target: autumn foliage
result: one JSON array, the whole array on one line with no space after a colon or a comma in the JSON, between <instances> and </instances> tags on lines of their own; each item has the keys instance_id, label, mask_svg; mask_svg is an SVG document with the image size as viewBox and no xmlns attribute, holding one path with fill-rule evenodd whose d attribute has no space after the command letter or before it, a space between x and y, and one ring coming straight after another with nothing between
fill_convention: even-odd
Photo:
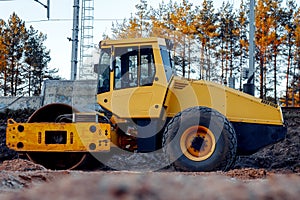
<instances>
[{"instance_id":1,"label":"autumn foliage","mask_svg":"<svg viewBox=\"0 0 300 200\"><path fill-rule=\"evenodd\" d=\"M0 96L15 96L28 95L26 96L39 95L41 92L42 84L43 80L50 77L56 70L49 70L47 66L50 60L50 51L46 49L43 43L46 39L46 35L38 32L32 26L26 29L25 22L18 17L14 12L6 22L0 18Z\"/></svg>"},{"instance_id":2,"label":"autumn foliage","mask_svg":"<svg viewBox=\"0 0 300 200\"><path fill-rule=\"evenodd\" d=\"M241 90L245 81L243 77L248 66L249 28L249 0L240 0L240 6L232 5L226 1L216 9L212 0L203 0L200 5L195 6L187 0L163 2L156 8L150 7L147 0L141 0L136 7L137 13L122 22L113 23L112 30L112 36L105 36L114 39L157 36L171 39L174 44L173 57L178 74L188 78L211 80ZM255 54L256 77L255 84L260 98L272 100L277 103L280 96L285 101L284 105L291 105L289 99L290 93L295 95L299 94L300 48L300 9L293 0L287 0L284 6L282 0L256 0L255 33L255 43L256 47ZM296 100L293 105L298 105Z\"/></svg>"}]
</instances>

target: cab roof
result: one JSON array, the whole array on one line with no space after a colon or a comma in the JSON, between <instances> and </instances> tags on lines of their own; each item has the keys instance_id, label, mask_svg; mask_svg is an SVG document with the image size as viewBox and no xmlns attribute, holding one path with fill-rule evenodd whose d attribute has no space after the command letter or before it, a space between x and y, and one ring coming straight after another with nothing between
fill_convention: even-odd
<instances>
[{"instance_id":1,"label":"cab roof","mask_svg":"<svg viewBox=\"0 0 300 200\"><path fill-rule=\"evenodd\" d=\"M107 46L120 45L124 45L141 44L145 43L149 44L150 43L154 43L160 45L166 46L166 39L162 38L155 37L151 37L149 38L131 38L127 39L113 40L104 40L100 41L100 45L99 43L100 48L103 47Z\"/></svg>"}]
</instances>

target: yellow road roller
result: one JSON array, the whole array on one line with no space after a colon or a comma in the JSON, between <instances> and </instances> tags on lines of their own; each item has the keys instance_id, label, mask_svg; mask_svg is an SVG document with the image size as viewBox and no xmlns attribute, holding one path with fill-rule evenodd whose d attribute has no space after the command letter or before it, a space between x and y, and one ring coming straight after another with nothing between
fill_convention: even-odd
<instances>
[{"instance_id":1,"label":"yellow road roller","mask_svg":"<svg viewBox=\"0 0 300 200\"><path fill-rule=\"evenodd\" d=\"M130 152L144 153L155 152L163 153L176 170L183 171L205 171L228 170L233 166L237 156L253 154L264 147L284 139L287 131L280 106L219 84L202 80L192 80L176 76L170 53L172 46L169 40L160 38L139 38L140 39L105 40L100 42L100 60L93 70L98 74L97 83L97 102L102 108L102 112L81 112L68 104L54 103L42 107L32 114L26 123L19 123L9 118L6 134L6 143L8 147L27 157L31 160L52 169L71 169L76 167L84 161L88 154L110 152L115 148Z\"/></svg>"}]
</instances>

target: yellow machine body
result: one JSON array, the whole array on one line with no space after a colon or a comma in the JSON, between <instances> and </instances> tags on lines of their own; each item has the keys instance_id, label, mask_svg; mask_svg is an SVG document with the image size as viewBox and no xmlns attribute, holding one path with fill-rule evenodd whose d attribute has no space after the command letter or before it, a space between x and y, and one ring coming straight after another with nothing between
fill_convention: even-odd
<instances>
[{"instance_id":1,"label":"yellow machine body","mask_svg":"<svg viewBox=\"0 0 300 200\"><path fill-rule=\"evenodd\" d=\"M281 112L281 108L277 105L222 85L207 81L199 80L189 80L176 76L172 76L168 82L163 61L160 51L160 45L166 46L165 40L157 38L149 38L147 39L140 39L138 43L136 40L106 41L101 43L101 48L111 48L115 49L119 47L130 47L137 44L139 47L148 46L152 47L156 67L155 77L151 86L140 86L124 88L116 90L114 87L115 75L114 70L110 74L110 87L109 91L97 95L99 104L120 118L126 119L137 118L162 118L173 117L178 113L188 108L195 106L204 106L212 108L220 112L231 121L236 122L281 125L283 124L283 117Z\"/></svg>"},{"instance_id":2,"label":"yellow machine body","mask_svg":"<svg viewBox=\"0 0 300 200\"><path fill-rule=\"evenodd\" d=\"M7 146L19 152L89 152L110 151L110 124L90 123L17 123L13 120L9 120L7 128Z\"/></svg>"},{"instance_id":3,"label":"yellow machine body","mask_svg":"<svg viewBox=\"0 0 300 200\"><path fill-rule=\"evenodd\" d=\"M167 122L179 113L189 108L196 107L205 107L213 109L219 112L227 118L233 125L236 131L238 139L238 153L243 154L250 154L255 152L262 147L280 140L284 138L286 130L281 109L278 105L272 103L216 83L202 80L190 80L176 76L174 73L168 74L170 70L164 49L169 47L167 40L156 38L149 38L145 39L130 39L118 41L102 41L100 45L103 52L109 52L111 60L107 61L101 61L110 67L108 72L102 64L103 69L98 71L100 71L99 82L103 82L105 78L109 84L109 88L104 91L100 89L97 96L98 104L114 115L119 121L117 124L130 124L133 120L139 127L151 121L155 124ZM145 68L152 82L144 86L142 81ZM158 132L164 128L163 126L158 128L154 126L152 130ZM155 63L154 73L152 73L152 63ZM124 84L118 85L123 79L127 81ZM121 64L121 79L118 75ZM147 143L141 142L140 148ZM154 52L149 53L148 48ZM124 65L126 69L122 72ZM139 134L144 134L142 130Z\"/></svg>"},{"instance_id":4,"label":"yellow machine body","mask_svg":"<svg viewBox=\"0 0 300 200\"><path fill-rule=\"evenodd\" d=\"M95 71L98 75L97 101L109 117L101 116L94 118L84 114L76 120L72 116L79 111L68 105L56 103L44 106L35 112L26 123L17 123L12 120L8 121L6 144L10 148L20 152L30 153L35 152L52 152L56 153L51 161L55 162L56 155L66 152L76 152L80 153L110 151L111 147L116 147L130 151L146 152L155 151L162 148L163 135L169 122L176 123L180 113L189 113L185 110L192 108L196 111L203 112L203 108L207 108L224 120L223 121L230 129L232 147L231 160L228 165L221 168L226 169L235 159L235 155L245 155L254 153L263 147L281 140L285 137L286 131L280 106L254 97L236 90L211 82L200 80L190 80L176 76L171 60L170 52L171 46L168 40L157 38L142 38L140 39L108 40L100 41L100 58L99 65L95 66ZM216 156L219 144L212 130L205 124L198 123L185 131L180 142L181 148L188 148L192 153L186 157L191 158L192 162ZM206 144L211 144L210 153L199 158L202 143L206 136L212 140ZM46 157L43 160L43 153L35 156L37 162L47 163ZM77 162L69 165L76 166L83 160L79 157ZM68 159L68 155L58 162L60 166L64 159ZM201 167L189 170L201 170L206 169ZM208 170L220 169L216 168L208 168Z\"/></svg>"},{"instance_id":5,"label":"yellow machine body","mask_svg":"<svg viewBox=\"0 0 300 200\"><path fill-rule=\"evenodd\" d=\"M201 80L199 81L191 81L177 77L175 77L172 81L164 104L166 108L166 113L169 118L181 111L194 106L204 106L215 109L224 115L229 121L234 122L253 123L258 124L281 125L283 124L283 117L279 106L270 102L259 99L252 96L236 90L211 82Z\"/></svg>"}]
</instances>

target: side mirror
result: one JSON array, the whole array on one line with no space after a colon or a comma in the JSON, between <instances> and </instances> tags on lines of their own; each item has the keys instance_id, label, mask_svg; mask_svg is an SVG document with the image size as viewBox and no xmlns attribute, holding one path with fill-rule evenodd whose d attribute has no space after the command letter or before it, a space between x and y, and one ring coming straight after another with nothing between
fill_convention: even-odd
<instances>
[{"instance_id":1,"label":"side mirror","mask_svg":"<svg viewBox=\"0 0 300 200\"><path fill-rule=\"evenodd\" d=\"M167 48L169 51L173 49L174 45L172 41L169 39L165 39Z\"/></svg>"},{"instance_id":2,"label":"side mirror","mask_svg":"<svg viewBox=\"0 0 300 200\"><path fill-rule=\"evenodd\" d=\"M99 64L94 64L94 73L99 74L99 69L100 71L99 67Z\"/></svg>"}]
</instances>

